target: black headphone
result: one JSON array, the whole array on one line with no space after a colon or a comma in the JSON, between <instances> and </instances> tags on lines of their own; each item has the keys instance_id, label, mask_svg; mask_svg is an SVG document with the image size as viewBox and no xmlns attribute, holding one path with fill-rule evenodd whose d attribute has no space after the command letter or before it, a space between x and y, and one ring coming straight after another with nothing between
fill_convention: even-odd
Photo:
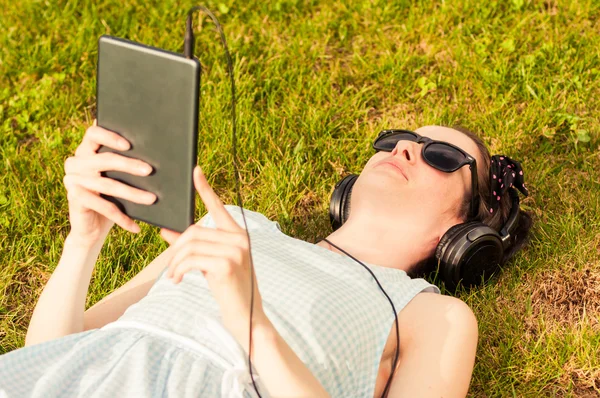
<instances>
[{"instance_id":1,"label":"black headphone","mask_svg":"<svg viewBox=\"0 0 600 398\"><path fill-rule=\"evenodd\" d=\"M509 188L509 194L512 200L512 206L508 219L499 232L479 221L470 221L453 226L442 237L435 251L435 258L439 266L439 272L448 290L454 291L459 284L468 287L474 286L486 281L498 270L504 261L504 253L513 243L512 234L518 225L519 217L519 201L518 192L513 188ZM351 196L353 187L358 175L352 174L347 176L337 183L331 197L329 211L330 220L334 231L338 229L349 217Z\"/></svg>"}]
</instances>

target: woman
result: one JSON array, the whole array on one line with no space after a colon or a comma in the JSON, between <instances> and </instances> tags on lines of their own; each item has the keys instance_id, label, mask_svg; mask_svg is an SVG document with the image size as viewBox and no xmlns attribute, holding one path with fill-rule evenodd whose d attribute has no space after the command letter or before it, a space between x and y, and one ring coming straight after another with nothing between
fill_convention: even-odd
<instances>
[{"instance_id":1,"label":"woman","mask_svg":"<svg viewBox=\"0 0 600 398\"><path fill-rule=\"evenodd\" d=\"M71 231L66 239L63 254L34 311L24 347L0 357L0 396L204 396L258 396L278 396L401 397L465 397L474 364L478 336L476 319L468 306L456 298L441 295L438 288L419 278L411 279L407 274L422 272L446 231L468 219L471 206L478 219L497 229L504 223L510 209L507 193L490 198L490 156L481 141L470 133L439 126L422 127L415 132L423 137L452 144L471 161L453 172L442 172L423 159L423 141L392 133L392 145L376 152L365 165L352 190L349 219L324 240L314 245L280 233L278 224L255 212L245 210L255 272L252 335L252 382L247 365L250 306L250 248L239 207L223 205L198 168L194 173L194 183L209 213L182 234L162 229L160 234L171 246L131 280L84 313L88 284L99 252L114 222L137 234L139 226L98 195L104 193L144 204L154 203L154 195L100 177L100 171L117 170L147 176L146 163L111 153L96 154L100 144L124 151L130 145L114 133L92 125L74 155L65 162ZM391 308L372 276L355 259L367 265L390 297L398 316L398 331ZM400 354L391 384L385 389L397 347ZM527 234L520 232L510 255L519 247ZM527 231L528 217L522 225Z\"/></svg>"}]
</instances>

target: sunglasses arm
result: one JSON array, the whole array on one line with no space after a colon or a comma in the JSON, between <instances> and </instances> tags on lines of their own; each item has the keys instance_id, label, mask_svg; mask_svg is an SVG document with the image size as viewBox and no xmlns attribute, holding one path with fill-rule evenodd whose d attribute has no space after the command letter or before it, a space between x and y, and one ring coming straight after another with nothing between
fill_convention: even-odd
<instances>
[{"instance_id":1,"label":"sunglasses arm","mask_svg":"<svg viewBox=\"0 0 600 398\"><path fill-rule=\"evenodd\" d=\"M473 159L472 163L468 166L471 170L471 186L472 190L470 212L470 219L474 219L478 216L479 202L478 177L476 161Z\"/></svg>"}]
</instances>

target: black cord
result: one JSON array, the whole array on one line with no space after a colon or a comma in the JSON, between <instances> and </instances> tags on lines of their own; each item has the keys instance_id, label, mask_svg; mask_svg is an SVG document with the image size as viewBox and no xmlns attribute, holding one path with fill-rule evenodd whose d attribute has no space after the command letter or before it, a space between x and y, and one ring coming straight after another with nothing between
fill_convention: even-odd
<instances>
[{"instance_id":1,"label":"black cord","mask_svg":"<svg viewBox=\"0 0 600 398\"><path fill-rule=\"evenodd\" d=\"M239 174L237 166L236 147L236 117L235 106L236 102L234 78L231 57L229 52L224 34L217 18L205 6L195 6L189 10L186 22L186 30L184 40L184 54L186 58L193 59L194 39L192 25L192 18L193 12L199 10L205 12L213 21L220 36L225 51L228 68L228 72L230 77L232 102L231 103L232 131L232 148L238 205L242 213L248 239L250 257L251 285L251 295L249 329L249 334L248 365L251 379L255 390L259 398L263 398L259 392L253 376L252 369L251 355L252 349L252 318L254 302L254 268L251 253L250 238L243 208L239 185ZM358 262L371 274L382 291L391 304L395 317L396 333L396 349L391 372L381 397L383 398L387 396L396 367L399 356L399 328L397 314L393 302L385 291L372 271L364 264L343 250L326 239L323 240L328 243Z\"/></svg>"},{"instance_id":2,"label":"black cord","mask_svg":"<svg viewBox=\"0 0 600 398\"><path fill-rule=\"evenodd\" d=\"M263 398L259 392L253 376L252 369L251 355L252 351L252 320L254 301L254 269L251 252L250 238L243 208L239 185L239 174L237 166L236 145L236 101L234 77L231 57L229 52L224 34L217 18L205 6L195 6L189 10L186 22L186 29L184 41L184 54L186 58L193 59L194 39L192 27L192 15L194 11L202 11L210 17L215 25L220 37L225 51L231 87L231 95L232 99L231 106L232 128L232 147L234 170L238 203L242 214L248 240L250 258L251 286L250 314L249 327L249 335L248 364L250 376L255 390L259 398Z\"/></svg>"},{"instance_id":3,"label":"black cord","mask_svg":"<svg viewBox=\"0 0 600 398\"><path fill-rule=\"evenodd\" d=\"M335 247L359 263L372 275L379 287L386 297L390 303L392 307L394 314L395 318L396 334L396 347L394 359L391 372L383 392L382 394L382 398L386 397L391 384L392 379L395 371L399 355L399 328L397 314L395 307L392 301L381 285L376 277L372 271L363 263L342 249L335 245L325 238L323 240L329 244Z\"/></svg>"}]
</instances>

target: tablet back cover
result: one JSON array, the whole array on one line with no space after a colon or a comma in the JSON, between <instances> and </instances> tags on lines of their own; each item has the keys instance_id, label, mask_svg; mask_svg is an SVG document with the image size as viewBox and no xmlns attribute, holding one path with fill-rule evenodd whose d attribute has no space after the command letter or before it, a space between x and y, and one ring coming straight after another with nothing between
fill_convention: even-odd
<instances>
[{"instance_id":1,"label":"tablet back cover","mask_svg":"<svg viewBox=\"0 0 600 398\"><path fill-rule=\"evenodd\" d=\"M195 189L193 185L193 169L197 162L198 116L198 102L200 75L200 65L197 60L185 58L181 55L103 34L98 42L97 97L97 122L100 127L116 132L126 138L131 144L129 151L120 151L102 146L97 152L111 152L142 160L150 164L154 170L149 176L137 176L117 171L105 171L102 175L157 195L157 201L151 205L145 205L106 195L101 196L115 204L131 218L176 231L182 232L194 222Z\"/></svg>"}]
</instances>

